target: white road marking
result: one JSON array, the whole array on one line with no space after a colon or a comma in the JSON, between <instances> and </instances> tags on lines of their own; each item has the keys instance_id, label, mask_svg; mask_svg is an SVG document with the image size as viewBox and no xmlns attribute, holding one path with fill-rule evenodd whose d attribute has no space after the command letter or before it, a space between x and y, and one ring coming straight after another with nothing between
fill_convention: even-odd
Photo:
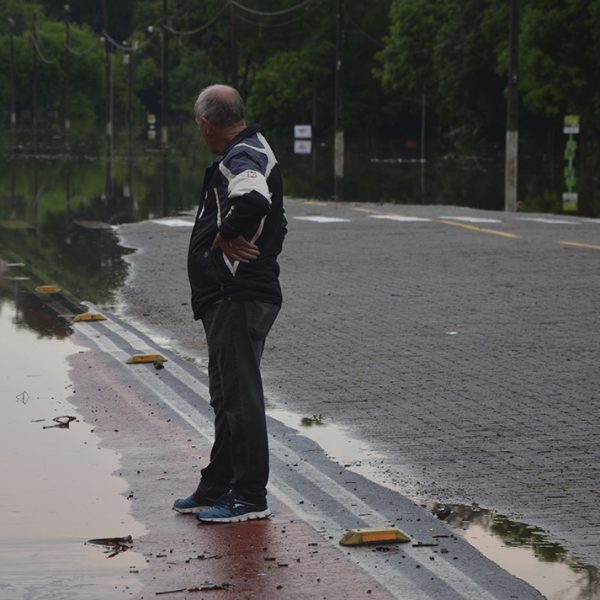
<instances>
[{"instance_id":1,"label":"white road marking","mask_svg":"<svg viewBox=\"0 0 600 600\"><path fill-rule=\"evenodd\" d=\"M437 218L473 223L502 223L502 221L498 219L490 218L478 217L456 216L441 216Z\"/></svg>"},{"instance_id":2,"label":"white road marking","mask_svg":"<svg viewBox=\"0 0 600 600\"><path fill-rule=\"evenodd\" d=\"M189 220L173 218L167 218L163 219L154 219L149 222L153 223L171 227L191 227L195 224L193 220Z\"/></svg>"},{"instance_id":3,"label":"white road marking","mask_svg":"<svg viewBox=\"0 0 600 600\"><path fill-rule=\"evenodd\" d=\"M347 511L372 526L380 526L388 522L386 518L355 495L315 467L274 437L270 436L269 444L272 452L285 464L297 464L297 472L329 495L333 499L346 507ZM147 368L132 368L130 372L148 392L156 396L210 442L213 436L213 424L174 390ZM498 600L495 596L480 586L446 560L425 561L420 552L410 546L404 546L403 551L422 567L435 575L464 598L482 600ZM358 564L397 598L404 600L413 599L418 600L430 598L396 569L372 558L372 552L359 556L351 555L351 559ZM290 494L307 502L300 492L290 487L274 474L270 487L271 492L283 503L317 530L332 545L339 549L334 537L339 536L340 525L334 522L334 518L313 507L311 509L312 517L299 508ZM128 352L120 348L110 339L95 329L88 328L87 324L76 328L78 332L89 339L98 349L114 358L122 366ZM208 403L209 395L207 386L172 361L169 365L169 373L196 391ZM137 348L144 347L159 352L160 347L152 348L134 333L127 330L110 319L102 324ZM333 541L325 533L332 535Z\"/></svg>"},{"instance_id":4,"label":"white road marking","mask_svg":"<svg viewBox=\"0 0 600 600\"><path fill-rule=\"evenodd\" d=\"M401 215L395 214L370 214L367 218L378 219L383 219L396 221L401 222L429 222L433 219Z\"/></svg>"},{"instance_id":5,"label":"white road marking","mask_svg":"<svg viewBox=\"0 0 600 600\"><path fill-rule=\"evenodd\" d=\"M560 219L549 218L539 217L515 217L515 220L524 221L529 221L550 224L563 224L576 225L580 225L580 223L576 221Z\"/></svg>"},{"instance_id":6,"label":"white road marking","mask_svg":"<svg viewBox=\"0 0 600 600\"><path fill-rule=\"evenodd\" d=\"M346 222L350 222L350 219L344 218L333 217L319 216L295 216L294 219L307 221L321 223L333 223Z\"/></svg>"}]
</instances>

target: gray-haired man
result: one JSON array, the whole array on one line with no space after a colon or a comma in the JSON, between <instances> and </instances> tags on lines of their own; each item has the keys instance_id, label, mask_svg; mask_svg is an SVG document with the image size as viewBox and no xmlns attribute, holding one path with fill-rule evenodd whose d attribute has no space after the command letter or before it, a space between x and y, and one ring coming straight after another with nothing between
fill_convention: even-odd
<instances>
[{"instance_id":1,"label":"gray-haired man","mask_svg":"<svg viewBox=\"0 0 600 600\"><path fill-rule=\"evenodd\" d=\"M235 89L222 85L214 85L202 90L195 104L195 118L205 143L217 158L206 171L200 203L189 246L188 271L191 287L194 318L202 320L208 342L210 396L215 415L215 437L209 463L201 472L201 479L195 492L187 498L176 500L173 508L180 512L196 513L199 520L207 522L235 522L268 517L270 513L266 500L266 487L269 471L268 445L260 362L267 335L278 314L282 299L277 261L287 229L283 203L281 174L272 150L256 126L246 127L243 101Z\"/></svg>"}]
</instances>

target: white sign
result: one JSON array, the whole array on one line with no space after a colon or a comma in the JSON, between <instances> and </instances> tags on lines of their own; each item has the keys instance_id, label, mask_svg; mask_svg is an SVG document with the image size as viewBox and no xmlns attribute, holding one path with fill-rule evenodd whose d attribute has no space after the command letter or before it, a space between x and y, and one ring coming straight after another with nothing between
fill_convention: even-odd
<instances>
[{"instance_id":1,"label":"white sign","mask_svg":"<svg viewBox=\"0 0 600 600\"><path fill-rule=\"evenodd\" d=\"M294 154L311 154L312 148L312 140L294 140Z\"/></svg>"},{"instance_id":2,"label":"white sign","mask_svg":"<svg viewBox=\"0 0 600 600\"><path fill-rule=\"evenodd\" d=\"M309 123L304 125L294 125L294 137L297 139L308 139L312 138L312 127Z\"/></svg>"},{"instance_id":3,"label":"white sign","mask_svg":"<svg viewBox=\"0 0 600 600\"><path fill-rule=\"evenodd\" d=\"M580 123L580 119L579 115L565 115L564 120L564 125L563 130L565 134L579 134Z\"/></svg>"},{"instance_id":4,"label":"white sign","mask_svg":"<svg viewBox=\"0 0 600 600\"><path fill-rule=\"evenodd\" d=\"M579 200L578 199L578 193L572 193L574 192L569 193L567 192L562 194L563 201L567 201L571 202Z\"/></svg>"}]
</instances>

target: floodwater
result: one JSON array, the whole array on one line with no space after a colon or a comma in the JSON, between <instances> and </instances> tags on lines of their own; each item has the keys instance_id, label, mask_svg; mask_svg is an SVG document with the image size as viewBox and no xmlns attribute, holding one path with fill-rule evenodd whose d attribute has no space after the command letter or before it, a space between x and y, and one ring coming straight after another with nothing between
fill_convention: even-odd
<instances>
[{"instance_id":1,"label":"floodwater","mask_svg":"<svg viewBox=\"0 0 600 600\"><path fill-rule=\"evenodd\" d=\"M68 157L47 153L5 155L0 173L0 346L3 400L0 424L0 461L5 481L0 499L1 559L0 598L107 598L128 596L136 591L136 571L144 567L144 559L130 550L108 560L97 547L83 544L87 539L143 535L143 527L129 516L123 480L113 474L119 469L118 455L99 447L90 425L83 422L68 400L71 393L67 357L82 350L71 341L69 327L56 315L76 313L79 299L110 308L116 290L127 281L126 249L119 246L112 230L119 223L176 215L195 207L208 155L192 143L186 153L122 152L110 160L82 151ZM346 200L449 204L491 209L502 209L502 162L477 158L437 157L425 165L403 160L403 152L365 150L348 154ZM482 509L461 506L441 507L429 502L426 507L442 516L484 554L515 575L534 585L552 600L597 600L600 596L597 569L580 563L538 530ZM382 458L348 438L344 430L314 415L302 416L275 410L272 415L316 440L333 458L378 481L379 472L370 467ZM281 144L281 157L289 196L327 198L332 195L330 148L316 144L312 156L293 156L289 139ZM523 210L561 212L559 166L540 167L524 187ZM33 288L45 284L59 284L63 290L58 302L40 296ZM590 198L581 202L577 214L600 218L600 201ZM51 427L59 416L76 416L68 428ZM6 263L24 263L25 267L7 267Z\"/></svg>"},{"instance_id":2,"label":"floodwater","mask_svg":"<svg viewBox=\"0 0 600 600\"><path fill-rule=\"evenodd\" d=\"M39 223L37 198L44 198L44 204L56 212L85 212L112 224L155 217L166 216L197 206L204 169L212 159L196 135L190 136L189 131L183 129L172 135L180 144L161 153L155 146L119 146L110 154L105 154L98 143L81 146L67 156L57 140L34 146L27 141L4 153L4 167L0 173L0 192L4 198L3 207L8 198L12 210L19 214L27 207L30 224ZM504 159L501 149L490 149L480 155L451 153L440 151L427 156L423 163L414 148L407 148L405 143L383 143L348 141L346 145L343 196L344 201L463 206L491 210L504 210ZM579 184L577 207L563 207L564 165L562 159L548 157L536 147L520 153L518 203L520 211L577 214L585 217L600 218L600 170L590 161L575 166ZM310 155L293 154L293 139L270 139L284 172L285 194L299 198L331 199L333 195L333 151L329 142L314 141Z\"/></svg>"},{"instance_id":3,"label":"floodwater","mask_svg":"<svg viewBox=\"0 0 600 600\"><path fill-rule=\"evenodd\" d=\"M0 420L0 468L3 478L0 508L0 600L34 599L88 599L129 597L140 588L136 574L147 565L142 556L132 551L125 552L108 560L102 549L85 543L89 538L142 536L145 528L131 517L127 501L122 494L126 489L126 482L114 474L119 468L119 457L112 451L98 447L98 438L92 432L93 426L83 421L68 400L76 393L69 378L67 357L82 350L69 339L70 328L29 286L31 281L24 268L3 264L0 285L0 362L2 372L2 404ZM69 423L69 427L58 427L60 421Z\"/></svg>"}]
</instances>

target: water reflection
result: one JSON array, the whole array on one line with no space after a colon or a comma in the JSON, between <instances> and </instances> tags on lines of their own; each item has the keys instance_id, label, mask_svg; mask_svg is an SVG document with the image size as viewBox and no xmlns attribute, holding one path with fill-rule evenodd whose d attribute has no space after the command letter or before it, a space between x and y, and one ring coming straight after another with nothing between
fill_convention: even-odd
<instances>
[{"instance_id":1,"label":"water reflection","mask_svg":"<svg viewBox=\"0 0 600 600\"><path fill-rule=\"evenodd\" d=\"M442 151L432 154L425 163L420 162L419 157L399 144L387 143L361 143L355 141L347 144L344 192L346 201L363 202L385 202L402 204L453 205L490 210L504 210L504 159L501 151L483 156L471 155L457 155ZM294 155L290 140L277 140L274 145L283 168L287 193L292 196L330 199L333 193L332 171L333 167L332 149L327 143L313 143L313 155ZM563 163L539 156L535 149L531 153L523 152L519 167L519 210L526 212L562 213ZM590 163L588 177L580 177L579 204L577 215L600 218L600 190L597 173Z\"/></svg>"},{"instance_id":2,"label":"water reflection","mask_svg":"<svg viewBox=\"0 0 600 600\"><path fill-rule=\"evenodd\" d=\"M21 272L21 268L10 268L4 267L4 274L0 274L0 310L5 303L13 304L14 314L12 322L17 329L21 328L30 329L38 333L39 337L46 337L62 339L70 335L72 331L67 320L63 318L57 318L56 304L45 302L40 295L34 292L31 278L23 275L12 275L16 271ZM2 271L2 265L0 265L0 271Z\"/></svg>"},{"instance_id":3,"label":"water reflection","mask_svg":"<svg viewBox=\"0 0 600 600\"><path fill-rule=\"evenodd\" d=\"M105 155L98 144L78 147L79 154L66 155L50 142L36 146L26 143L3 155L6 167L0 175L1 194L18 215L28 208L30 223L36 223L35 208L43 209L48 193L60 194L62 200L54 199L56 210L61 201L65 210L81 208L82 200L99 220L113 224L169 215L196 206L205 167L213 160L196 135L182 129L175 138L177 145L163 152L139 143L119 146ZM345 200L359 202L388 202L400 204L454 205L493 210L504 210L504 159L500 149L490 149L486 155L459 155L442 151L432 152L423 163L414 151L398 143L350 141L347 146L346 161ZM292 139L269 136L283 169L287 194L295 197L331 199L333 192L333 155L331 143L314 139L311 155L294 154ZM562 213L563 163L524 149L519 164L519 208L525 212ZM578 215L600 218L600 188L596 171L591 164L585 167L592 173L581 173Z\"/></svg>"},{"instance_id":4,"label":"water reflection","mask_svg":"<svg viewBox=\"0 0 600 600\"><path fill-rule=\"evenodd\" d=\"M600 579L597 567L586 564L572 555L560 544L550 541L544 530L511 519L480 507L455 504L449 505L433 503L423 505L455 529L483 553L510 572L535 586L551 600L600 600Z\"/></svg>"}]
</instances>

